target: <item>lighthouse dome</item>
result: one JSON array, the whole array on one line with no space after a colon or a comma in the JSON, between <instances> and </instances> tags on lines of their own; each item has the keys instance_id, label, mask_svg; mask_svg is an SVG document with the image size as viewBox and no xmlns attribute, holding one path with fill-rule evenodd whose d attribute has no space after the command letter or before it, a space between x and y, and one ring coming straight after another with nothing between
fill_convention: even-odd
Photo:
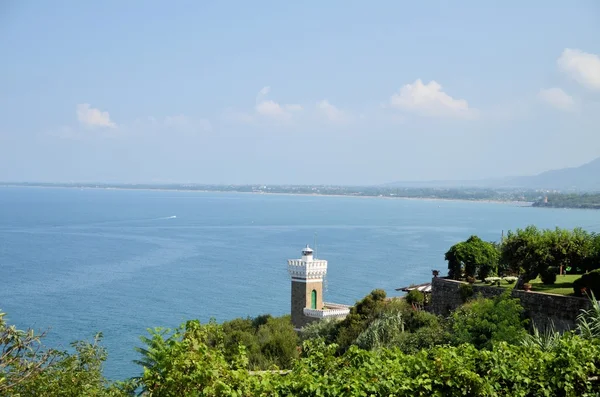
<instances>
[{"instance_id":1,"label":"lighthouse dome","mask_svg":"<svg viewBox=\"0 0 600 397\"><path fill-rule=\"evenodd\" d=\"M306 245L306 246L302 251L302 255L305 256L311 255L313 254L313 250L308 246L310 245Z\"/></svg>"}]
</instances>

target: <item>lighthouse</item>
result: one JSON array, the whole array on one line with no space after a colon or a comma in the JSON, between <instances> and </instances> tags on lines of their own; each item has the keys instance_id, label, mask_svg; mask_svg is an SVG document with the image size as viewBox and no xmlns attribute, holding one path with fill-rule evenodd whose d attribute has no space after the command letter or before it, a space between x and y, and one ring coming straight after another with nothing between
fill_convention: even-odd
<instances>
[{"instance_id":1,"label":"lighthouse","mask_svg":"<svg viewBox=\"0 0 600 397\"><path fill-rule=\"evenodd\" d=\"M349 306L329 303L325 303L323 297L323 280L326 275L328 263L324 260L314 258L314 251L307 245L302 251L301 259L292 259L288 260L288 272L291 278L291 317L292 323L296 329L300 329L307 324L313 321L329 317L343 318L349 313Z\"/></svg>"}]
</instances>

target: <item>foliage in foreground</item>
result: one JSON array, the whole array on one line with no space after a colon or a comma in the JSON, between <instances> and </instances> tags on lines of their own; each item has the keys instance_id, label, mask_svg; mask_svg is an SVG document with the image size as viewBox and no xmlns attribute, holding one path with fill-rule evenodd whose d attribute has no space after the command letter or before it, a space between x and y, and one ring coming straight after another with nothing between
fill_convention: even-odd
<instances>
[{"instance_id":1,"label":"foliage in foreground","mask_svg":"<svg viewBox=\"0 0 600 397\"><path fill-rule=\"evenodd\" d=\"M455 344L469 343L478 348L485 348L490 349L494 343L502 341L510 343L521 340L526 336L525 326L527 321L523 318L523 309L519 300L510 297L510 293L506 291L501 295L492 299L477 298L467 303L455 311L452 315L452 326L453 336Z\"/></svg>"},{"instance_id":2,"label":"foliage in foreground","mask_svg":"<svg viewBox=\"0 0 600 397\"><path fill-rule=\"evenodd\" d=\"M583 337L589 339L596 339L600 340L600 302L596 299L594 294L592 293L590 297L591 304L591 308L586 310L582 310L577 319L577 332Z\"/></svg>"},{"instance_id":3,"label":"foliage in foreground","mask_svg":"<svg viewBox=\"0 0 600 397\"><path fill-rule=\"evenodd\" d=\"M147 338L138 363L143 369L142 377L123 383L109 383L102 376L102 364L107 354L99 344L99 337L92 342L76 342L72 353L38 349L35 335L9 328L0 315L3 333L2 350L12 352L0 361L0 387L5 386L1 395L22 396L119 396L132 395L136 388L145 396L505 396L600 396L600 304L594 300L591 309L580 314L577 331L561 335L551 330L526 336L521 305L507 294L493 299L474 298L455 313L449 321L414 308L402 300L385 300L380 292L375 291L358 303L353 321L325 322L311 325L299 355L295 340L285 344L290 317L274 318L265 315L254 319L239 319L224 323L191 321L174 330L154 329ZM341 334L346 338L360 329L360 334L344 349L334 342ZM277 371L276 360L287 363L288 371ZM268 359L271 371L252 371L267 363L261 359ZM258 361L251 365L251 356Z\"/></svg>"},{"instance_id":4,"label":"foliage in foreground","mask_svg":"<svg viewBox=\"0 0 600 397\"><path fill-rule=\"evenodd\" d=\"M130 395L135 387L133 381L110 383L102 376L102 365L107 356L105 349L100 346L102 335L98 333L92 342L82 341L72 343L73 353L45 348L41 342L42 335L37 335L33 330L23 331L6 323L4 313L0 313L0 395L21 396L102 396L109 397Z\"/></svg>"},{"instance_id":5,"label":"foliage in foreground","mask_svg":"<svg viewBox=\"0 0 600 397\"><path fill-rule=\"evenodd\" d=\"M597 375L600 364L600 347L597 341L586 340L570 333L560 338L558 349L547 352L534 348L499 343L491 350L479 350L468 344L455 347L437 347L407 355L397 349L368 351L352 346L341 356L336 355L337 345L326 345L323 341L305 342L302 355L289 373L283 374L276 372L251 373L238 366L245 361L243 349L237 359L230 363L225 360L221 350L210 348L198 340L185 342L185 348L193 347L198 357L177 360L176 372L155 377L152 373L145 374L143 384L150 395L157 396L372 396L558 396L592 396L600 391L599 385L591 378Z\"/></svg>"}]
</instances>

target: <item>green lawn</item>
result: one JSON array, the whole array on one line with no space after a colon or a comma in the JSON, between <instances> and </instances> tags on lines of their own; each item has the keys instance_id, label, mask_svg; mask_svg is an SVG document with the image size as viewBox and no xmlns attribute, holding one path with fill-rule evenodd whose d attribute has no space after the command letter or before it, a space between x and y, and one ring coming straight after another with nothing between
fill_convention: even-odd
<instances>
[{"instance_id":1,"label":"green lawn","mask_svg":"<svg viewBox=\"0 0 600 397\"><path fill-rule=\"evenodd\" d=\"M573 295L573 281L581 277L581 275L558 275L555 284L551 285L544 285L539 277L531 281L532 287L532 291L542 292L565 295Z\"/></svg>"},{"instance_id":2,"label":"green lawn","mask_svg":"<svg viewBox=\"0 0 600 397\"><path fill-rule=\"evenodd\" d=\"M529 282L532 284L532 291L550 293L564 295L573 295L573 281L581 277L581 275L567 275L561 276L559 275L554 285L544 285L539 277ZM515 283L509 284L504 280L500 283L499 287L506 289L514 289ZM482 281L477 281L474 285L489 286L497 286L495 285L489 285Z\"/></svg>"}]
</instances>

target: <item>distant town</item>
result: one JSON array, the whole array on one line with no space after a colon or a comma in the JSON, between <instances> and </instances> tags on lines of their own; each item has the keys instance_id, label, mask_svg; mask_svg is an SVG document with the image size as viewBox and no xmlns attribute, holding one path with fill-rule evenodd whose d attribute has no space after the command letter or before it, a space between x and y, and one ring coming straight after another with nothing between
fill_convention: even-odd
<instances>
[{"instance_id":1,"label":"distant town","mask_svg":"<svg viewBox=\"0 0 600 397\"><path fill-rule=\"evenodd\" d=\"M480 201L515 202L538 207L574 208L600 209L600 193L565 193L555 190L512 188L450 187L423 187L371 186L302 185L266 185L258 184L236 185L196 184L121 184L99 183L45 183L23 182L21 183L0 183L0 186L27 187L39 187L95 189L167 190L182 191L227 192L255 193L260 194L287 194L341 196L428 199Z\"/></svg>"}]
</instances>

